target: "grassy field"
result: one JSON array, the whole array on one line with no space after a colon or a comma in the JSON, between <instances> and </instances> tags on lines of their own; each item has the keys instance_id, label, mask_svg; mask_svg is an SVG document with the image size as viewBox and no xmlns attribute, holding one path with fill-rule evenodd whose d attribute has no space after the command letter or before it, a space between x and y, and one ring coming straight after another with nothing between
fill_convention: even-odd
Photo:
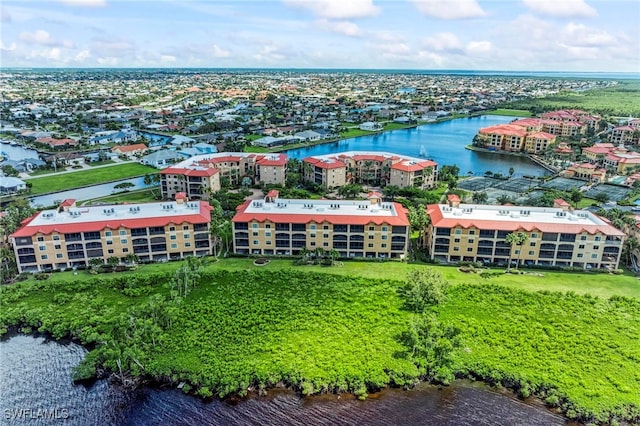
<instances>
[{"instance_id":1,"label":"grassy field","mask_svg":"<svg viewBox=\"0 0 640 426\"><path fill-rule=\"evenodd\" d=\"M129 191L89 200L82 202L82 205L90 205L95 202L110 204L120 204L125 202L130 203L138 203L153 202L157 201L154 196L154 190L148 189L143 189L141 190ZM159 189L155 189L155 195L158 195Z\"/></svg>"},{"instance_id":2,"label":"grassy field","mask_svg":"<svg viewBox=\"0 0 640 426\"><path fill-rule=\"evenodd\" d=\"M640 103L637 101L640 96L640 80L629 80L620 82L617 86L603 89L599 89L576 93L562 93L542 98L530 99L518 101L506 104L503 108L510 108L528 110L542 109L545 110L571 108L577 108L602 114L627 117L632 116L636 117L640 115Z\"/></svg>"},{"instance_id":3,"label":"grassy field","mask_svg":"<svg viewBox=\"0 0 640 426\"><path fill-rule=\"evenodd\" d=\"M187 388L201 396L243 394L249 389L268 388L281 381L304 393L350 391L360 395L391 383L400 385L416 380L420 372L408 359L407 350L397 339L407 329L412 313L404 310L396 289L404 278L408 269L426 266L389 263L347 263L342 267L291 267L290 261L273 261L268 265L254 268L248 259L228 259L209 266L197 286L182 303L167 302L168 288L164 286L177 262L139 269L134 276L108 274L79 281L63 281L57 273L48 281L30 281L0 288L0 325L18 324L50 333L59 338L69 334L85 343L104 342L89 353L79 370L83 376L90 375L98 364L117 371L117 359L134 374L142 374L174 383L187 382ZM514 286L547 289L554 284L582 290L591 277L602 282L606 275L548 274L544 277L506 276L488 281L447 268L437 268L453 283L469 282L474 285L455 284L446 301L435 310L441 321L460 328L463 347L455 356L458 373L515 388L522 396L536 395L582 421L610 422L611 412L633 421L630 406L640 407L640 301L632 298L605 299L562 293L524 291L502 285L513 280ZM632 278L617 277L618 284Z\"/></svg>"},{"instance_id":4,"label":"grassy field","mask_svg":"<svg viewBox=\"0 0 640 426\"><path fill-rule=\"evenodd\" d=\"M150 173L157 173L157 169L152 167L136 163L128 163L90 170L84 170L52 176L31 178L25 180L31 183L32 187L30 195L34 195L65 190L122 179L138 176Z\"/></svg>"},{"instance_id":5,"label":"grassy field","mask_svg":"<svg viewBox=\"0 0 640 426\"><path fill-rule=\"evenodd\" d=\"M489 278L483 278L478 274L460 272L457 267L419 264L410 264L399 262L369 262L347 261L340 267L329 267L318 265L294 266L292 260L284 259L273 259L268 266L254 266L253 259L241 258L225 258L209 265L206 271L225 270L233 271L252 270L280 270L293 268L307 272L329 273L338 275L397 280L405 280L408 271L415 269L432 268L439 272L452 283L465 283L481 286L491 284L530 291L554 291L565 292L570 291L580 294L586 294L606 298L616 295L640 299L640 280L631 274L623 275L526 270L529 274L518 275L514 274L497 274ZM175 271L182 262L170 262L157 264L139 265L139 271L116 273L121 274L134 275L141 272L146 273L157 271L168 272ZM78 276L69 271L51 274L52 281L91 280L94 276L85 271L78 271ZM503 270L495 269L496 273Z\"/></svg>"},{"instance_id":6,"label":"grassy field","mask_svg":"<svg viewBox=\"0 0 640 426\"><path fill-rule=\"evenodd\" d=\"M481 114L488 115L501 115L505 116L526 117L530 117L533 115L531 111L519 109L496 109L496 110L484 112Z\"/></svg>"}]
</instances>

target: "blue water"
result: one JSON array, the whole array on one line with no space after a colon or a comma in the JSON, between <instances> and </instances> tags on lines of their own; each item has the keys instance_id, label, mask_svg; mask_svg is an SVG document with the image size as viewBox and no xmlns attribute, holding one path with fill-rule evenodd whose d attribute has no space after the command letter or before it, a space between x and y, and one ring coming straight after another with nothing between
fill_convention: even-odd
<instances>
[{"instance_id":1,"label":"blue water","mask_svg":"<svg viewBox=\"0 0 640 426\"><path fill-rule=\"evenodd\" d=\"M313 155L321 155L346 151L385 151L402 155L418 157L423 147L426 152L425 157L436 161L440 166L454 164L460 167L460 175L467 175L469 171L476 175L489 171L507 174L511 166L515 169L515 176L529 175L540 176L548 174L546 170L526 158L504 154L477 152L465 149L465 146L470 144L480 128L512 121L514 117L486 115L472 118L462 118L419 126L415 128L398 130L348 139L328 144L290 150L286 153L291 157L300 159Z\"/></svg>"},{"instance_id":2,"label":"blue water","mask_svg":"<svg viewBox=\"0 0 640 426\"><path fill-rule=\"evenodd\" d=\"M128 190L134 190L146 188L143 177L132 178L125 179L110 183L100 184L82 188L58 192L51 194L37 196L30 198L30 204L35 208L42 208L59 204L60 201L70 198L72 198L78 201L82 201L110 195L117 193L119 190L115 189L115 186L121 183L128 182L135 185Z\"/></svg>"}]
</instances>

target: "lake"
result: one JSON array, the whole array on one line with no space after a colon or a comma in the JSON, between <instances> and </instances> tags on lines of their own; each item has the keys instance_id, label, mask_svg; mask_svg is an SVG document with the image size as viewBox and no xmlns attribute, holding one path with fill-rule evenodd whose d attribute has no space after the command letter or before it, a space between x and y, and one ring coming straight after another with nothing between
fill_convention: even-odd
<instances>
[{"instance_id":1,"label":"lake","mask_svg":"<svg viewBox=\"0 0 640 426\"><path fill-rule=\"evenodd\" d=\"M40 155L37 151L32 149L26 148L20 145L13 146L3 141L0 145L0 153L8 159L15 161L19 161L30 158L40 159Z\"/></svg>"},{"instance_id":2,"label":"lake","mask_svg":"<svg viewBox=\"0 0 640 426\"><path fill-rule=\"evenodd\" d=\"M488 171L495 173L508 174L509 168L513 167L516 172L514 176L519 177L523 175L543 176L548 174L547 170L524 157L494 153L478 152L465 149L465 146L470 144L480 128L507 123L515 119L515 117L484 115L476 117L455 119L423 125L414 128L391 131L347 139L333 143L323 144L285 151L291 157L301 159L308 156L329 154L345 151L386 151L397 154L418 157L422 151L426 151L425 156L437 162L440 166L456 164L460 169L460 174L465 175L470 171L477 175L481 175Z\"/></svg>"},{"instance_id":3,"label":"lake","mask_svg":"<svg viewBox=\"0 0 640 426\"><path fill-rule=\"evenodd\" d=\"M86 355L86 349L74 343L59 343L40 337L15 335L0 341L0 409L3 425L44 424L85 425L213 425L400 425L404 424L461 425L565 425L565 419L543 407L539 402L525 403L505 394L497 392L481 384L463 381L442 389L428 385L421 385L412 390L387 389L372 395L366 401L360 401L349 395L326 395L304 398L285 390L271 390L266 397L254 396L234 402L215 400L208 402L183 394L177 390L146 387L133 391L127 391L104 380L98 380L92 386L72 385L71 370ZM45 412L58 420L40 418L24 421Z\"/></svg>"},{"instance_id":4,"label":"lake","mask_svg":"<svg viewBox=\"0 0 640 426\"><path fill-rule=\"evenodd\" d=\"M133 190L142 189L147 187L144 183L144 177L138 177L125 179L109 183L94 185L82 188L58 192L50 194L31 197L29 200L31 205L35 208L39 208L46 207L58 204L60 201L71 198L80 201L92 199L113 194L121 190L115 189L115 186L124 182L128 182L135 185L128 190Z\"/></svg>"}]
</instances>

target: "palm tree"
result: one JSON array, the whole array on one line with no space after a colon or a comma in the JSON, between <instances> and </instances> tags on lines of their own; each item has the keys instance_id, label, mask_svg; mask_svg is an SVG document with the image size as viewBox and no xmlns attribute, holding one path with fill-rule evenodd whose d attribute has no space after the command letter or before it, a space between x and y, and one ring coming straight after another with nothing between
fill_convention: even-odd
<instances>
[{"instance_id":1,"label":"palm tree","mask_svg":"<svg viewBox=\"0 0 640 426\"><path fill-rule=\"evenodd\" d=\"M507 269L507 272L510 272L511 263L513 247L514 245L520 247L518 251L518 255L516 263L516 269L518 269L522 248L521 246L528 240L528 235L523 232L520 231L516 232L507 234L505 240L511 247Z\"/></svg>"},{"instance_id":2,"label":"palm tree","mask_svg":"<svg viewBox=\"0 0 640 426\"><path fill-rule=\"evenodd\" d=\"M328 257L330 258L331 262L331 266L334 266L335 260L340 257L340 255L338 251L336 249L332 248L328 253Z\"/></svg>"}]
</instances>

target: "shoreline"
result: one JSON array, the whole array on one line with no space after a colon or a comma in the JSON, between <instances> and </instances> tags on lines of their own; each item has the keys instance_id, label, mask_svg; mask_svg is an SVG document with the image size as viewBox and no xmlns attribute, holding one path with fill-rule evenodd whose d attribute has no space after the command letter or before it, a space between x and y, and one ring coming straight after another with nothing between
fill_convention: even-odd
<instances>
[{"instance_id":1,"label":"shoreline","mask_svg":"<svg viewBox=\"0 0 640 426\"><path fill-rule=\"evenodd\" d=\"M492 150L485 148L479 147L472 145L466 145L465 149L472 151L485 153L494 154L508 155L522 158L526 158L535 163L546 170L550 172L554 175L558 174L560 172L556 168L546 163L532 154L499 150Z\"/></svg>"}]
</instances>

